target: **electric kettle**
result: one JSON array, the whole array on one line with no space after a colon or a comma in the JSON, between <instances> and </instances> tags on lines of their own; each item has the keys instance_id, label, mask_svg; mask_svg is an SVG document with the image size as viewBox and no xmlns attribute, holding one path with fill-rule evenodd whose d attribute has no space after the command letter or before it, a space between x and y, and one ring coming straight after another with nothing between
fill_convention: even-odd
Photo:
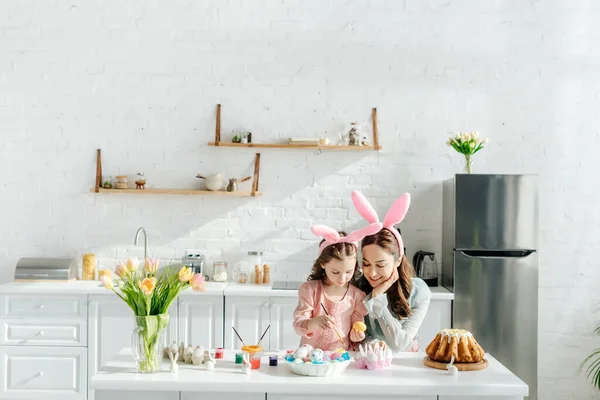
<instances>
[{"instance_id":1,"label":"electric kettle","mask_svg":"<svg viewBox=\"0 0 600 400\"><path fill-rule=\"evenodd\" d=\"M415 254L413 258L413 265L415 269L416 276L424 280L426 284L430 287L438 287L438 271L437 264L435 260L435 254L431 252L419 250Z\"/></svg>"}]
</instances>

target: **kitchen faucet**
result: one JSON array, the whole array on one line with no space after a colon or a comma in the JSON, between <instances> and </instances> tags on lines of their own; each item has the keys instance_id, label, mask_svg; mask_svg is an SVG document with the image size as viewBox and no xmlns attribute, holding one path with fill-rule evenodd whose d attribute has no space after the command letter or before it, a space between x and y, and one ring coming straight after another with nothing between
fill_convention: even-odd
<instances>
[{"instance_id":1,"label":"kitchen faucet","mask_svg":"<svg viewBox=\"0 0 600 400\"><path fill-rule=\"evenodd\" d=\"M147 258L147 252L148 242L147 233L145 229L146 228L140 227L137 231L135 236L134 245L138 245L138 241L139 239L140 233L144 232L144 260L148 259Z\"/></svg>"}]
</instances>

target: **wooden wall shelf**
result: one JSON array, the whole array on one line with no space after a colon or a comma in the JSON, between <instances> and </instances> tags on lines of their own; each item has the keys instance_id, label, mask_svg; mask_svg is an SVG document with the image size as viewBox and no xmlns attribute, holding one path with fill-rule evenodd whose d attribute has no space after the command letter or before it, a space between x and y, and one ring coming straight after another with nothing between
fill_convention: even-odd
<instances>
[{"instance_id":1,"label":"wooden wall shelf","mask_svg":"<svg viewBox=\"0 0 600 400\"><path fill-rule=\"evenodd\" d=\"M330 150L353 151L371 151L376 150L374 146L357 146L335 145L302 145L280 144L275 143L271 144L261 143L235 143L221 142L217 144L216 142L209 142L208 145L218 147L233 147L256 148L271 148L294 149Z\"/></svg>"},{"instance_id":2,"label":"wooden wall shelf","mask_svg":"<svg viewBox=\"0 0 600 400\"><path fill-rule=\"evenodd\" d=\"M252 192L243 191L229 192L222 190L216 191L189 189L161 189L157 188L137 189L127 188L129 189L109 189L99 188L99 193L122 194L138 194L142 195L159 194L168 194L191 195L228 196L248 197L252 196L262 196L262 192L257 192L253 195ZM95 192L95 188L93 188L89 191Z\"/></svg>"},{"instance_id":3,"label":"wooden wall shelf","mask_svg":"<svg viewBox=\"0 0 600 400\"><path fill-rule=\"evenodd\" d=\"M221 104L217 104L215 135L215 140L208 143L209 146L222 147L262 148L293 149L329 150L356 151L373 151L380 150L383 148L379 145L377 115L377 108L372 108L373 145L371 146L328 145L299 145L280 143L244 143L222 142L221 139Z\"/></svg>"},{"instance_id":4,"label":"wooden wall shelf","mask_svg":"<svg viewBox=\"0 0 600 400\"><path fill-rule=\"evenodd\" d=\"M125 194L140 194L144 195L168 194L191 195L225 196L250 197L262 196L262 192L258 191L260 168L260 153L255 154L253 178L251 191L241 191L229 192L224 190L214 191L195 189L178 189L156 188L135 189L131 188L125 189L115 189L117 188L106 189L102 187L102 176L101 153L101 149L97 149L97 164L96 169L95 186L89 191L96 193Z\"/></svg>"}]
</instances>

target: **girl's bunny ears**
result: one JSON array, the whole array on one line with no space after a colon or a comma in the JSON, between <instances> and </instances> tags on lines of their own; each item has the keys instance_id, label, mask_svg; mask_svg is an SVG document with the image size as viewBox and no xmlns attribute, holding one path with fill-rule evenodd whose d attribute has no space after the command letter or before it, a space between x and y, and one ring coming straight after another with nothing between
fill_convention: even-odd
<instances>
[{"instance_id":1,"label":"girl's bunny ears","mask_svg":"<svg viewBox=\"0 0 600 400\"><path fill-rule=\"evenodd\" d=\"M400 198L395 201L390 209L385 216L383 223L380 222L376 212L372 206L360 191L356 190L352 192L352 200L356 209L370 224L368 227L375 226L380 227L373 234L378 232L383 228L388 230L395 236L399 249L399 256L402 257L404 252L403 249L403 241L399 232L394 226L403 220L410 205L410 193L404 193Z\"/></svg>"},{"instance_id":2,"label":"girl's bunny ears","mask_svg":"<svg viewBox=\"0 0 600 400\"><path fill-rule=\"evenodd\" d=\"M335 229L322 225L314 225L310 227L313 234L324 238L324 242L319 247L319 256L325 248L331 245L342 243L349 243L358 248L358 242L367 236L377 233L381 228L381 224L370 224L370 225L355 231L346 236L342 237Z\"/></svg>"}]
</instances>

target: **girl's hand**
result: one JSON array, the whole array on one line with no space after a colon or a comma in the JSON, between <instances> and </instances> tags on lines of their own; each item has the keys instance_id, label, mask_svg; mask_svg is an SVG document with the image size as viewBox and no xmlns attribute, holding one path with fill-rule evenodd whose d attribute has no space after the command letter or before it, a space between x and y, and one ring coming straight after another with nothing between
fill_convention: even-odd
<instances>
[{"instance_id":1,"label":"girl's hand","mask_svg":"<svg viewBox=\"0 0 600 400\"><path fill-rule=\"evenodd\" d=\"M354 329L353 328L350 332L349 336L351 341L355 343L362 342L365 338L366 337L365 332L361 332Z\"/></svg>"},{"instance_id":2,"label":"girl's hand","mask_svg":"<svg viewBox=\"0 0 600 400\"><path fill-rule=\"evenodd\" d=\"M394 268L391 276L381 284L375 288L374 288L372 292L372 296L373 298L380 295L385 293L399 278L398 269Z\"/></svg>"},{"instance_id":3,"label":"girl's hand","mask_svg":"<svg viewBox=\"0 0 600 400\"><path fill-rule=\"evenodd\" d=\"M312 333L318 329L324 330L329 329L334 327L335 322L333 318L329 316L325 315L320 315L322 316L315 317L309 320L307 327L307 331Z\"/></svg>"}]
</instances>

